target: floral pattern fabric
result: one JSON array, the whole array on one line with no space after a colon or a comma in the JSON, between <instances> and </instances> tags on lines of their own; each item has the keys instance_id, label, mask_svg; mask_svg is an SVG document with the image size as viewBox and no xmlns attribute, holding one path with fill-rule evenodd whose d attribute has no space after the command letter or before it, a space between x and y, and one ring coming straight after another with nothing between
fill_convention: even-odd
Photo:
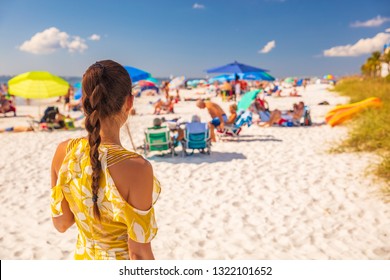
<instances>
[{"instance_id":1,"label":"floral pattern fabric","mask_svg":"<svg viewBox=\"0 0 390 280\"><path fill-rule=\"evenodd\" d=\"M153 206L147 211L137 209L124 200L118 191L109 172L107 164L107 156L117 152L123 153L123 147L119 151L118 146L100 145L99 150L99 157L102 166L102 170L98 195L98 204L102 219L98 221L94 218L93 211L91 180L92 169L89 156L89 145L87 139L73 139L68 145L68 150L59 172L56 186L51 189L51 209L53 218L62 215L61 201L65 198L69 204L79 231L74 258L79 259L128 259L128 238L140 243L148 243L154 238L157 232L157 228ZM154 177L153 204L157 201L160 191L160 184ZM139 157L140 155L127 151L128 157Z\"/></svg>"}]
</instances>

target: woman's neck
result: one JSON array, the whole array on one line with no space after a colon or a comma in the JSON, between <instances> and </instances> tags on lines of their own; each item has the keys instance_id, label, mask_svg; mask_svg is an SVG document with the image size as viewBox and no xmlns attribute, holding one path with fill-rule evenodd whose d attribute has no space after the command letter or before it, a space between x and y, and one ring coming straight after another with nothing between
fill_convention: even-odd
<instances>
[{"instance_id":1,"label":"woman's neck","mask_svg":"<svg viewBox=\"0 0 390 280\"><path fill-rule=\"evenodd\" d=\"M113 122L103 121L101 123L100 135L101 137L101 143L104 144L116 144L121 145L120 136L120 126Z\"/></svg>"}]
</instances>

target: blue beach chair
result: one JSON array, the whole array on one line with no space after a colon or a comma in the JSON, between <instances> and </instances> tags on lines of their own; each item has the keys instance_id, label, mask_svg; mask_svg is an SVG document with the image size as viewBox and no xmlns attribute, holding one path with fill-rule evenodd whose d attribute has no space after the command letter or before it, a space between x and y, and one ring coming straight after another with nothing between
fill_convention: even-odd
<instances>
[{"instance_id":1,"label":"blue beach chair","mask_svg":"<svg viewBox=\"0 0 390 280\"><path fill-rule=\"evenodd\" d=\"M207 123L196 122L186 123L184 134L184 138L182 142L182 146L183 150L182 156L189 155L193 155L194 150L198 150L209 155L210 155L211 151L211 145L210 132ZM192 149L191 154L187 151Z\"/></svg>"},{"instance_id":2,"label":"blue beach chair","mask_svg":"<svg viewBox=\"0 0 390 280\"><path fill-rule=\"evenodd\" d=\"M223 130L218 129L217 131L217 135L220 140L222 140L227 137L235 137L239 140L239 134L241 131L243 126L247 125L248 127L252 125L252 114L253 113L248 110L242 111L241 109L238 114L237 118L234 124L232 125L226 125L225 123Z\"/></svg>"}]
</instances>

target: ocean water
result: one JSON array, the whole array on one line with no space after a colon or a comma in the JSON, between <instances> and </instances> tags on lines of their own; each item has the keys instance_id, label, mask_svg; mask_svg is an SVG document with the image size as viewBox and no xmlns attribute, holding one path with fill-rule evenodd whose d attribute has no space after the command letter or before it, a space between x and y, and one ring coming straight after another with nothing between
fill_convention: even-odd
<instances>
[{"instance_id":1,"label":"ocean water","mask_svg":"<svg viewBox=\"0 0 390 280\"><path fill-rule=\"evenodd\" d=\"M60 77L62 78L69 82L69 83L73 85L77 83L77 82L81 82L82 77ZM9 83L7 82L12 78L14 77L12 76L0 76L0 82L1 84L5 83Z\"/></svg>"},{"instance_id":2,"label":"ocean water","mask_svg":"<svg viewBox=\"0 0 390 280\"><path fill-rule=\"evenodd\" d=\"M75 85L76 83L81 82L82 78L83 77L60 77L62 78L69 82L71 85ZM14 76L0 76L0 84L7 83ZM159 82L160 85L163 82L161 81L169 80L169 78L156 78Z\"/></svg>"}]
</instances>

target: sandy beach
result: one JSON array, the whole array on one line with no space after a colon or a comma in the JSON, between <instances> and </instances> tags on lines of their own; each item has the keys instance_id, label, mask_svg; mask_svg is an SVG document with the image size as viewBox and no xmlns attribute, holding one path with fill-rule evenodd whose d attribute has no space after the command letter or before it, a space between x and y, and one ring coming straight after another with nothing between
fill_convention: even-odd
<instances>
[{"instance_id":1,"label":"sandy beach","mask_svg":"<svg viewBox=\"0 0 390 280\"><path fill-rule=\"evenodd\" d=\"M303 101L310 106L314 125L309 127L244 127L239 141L229 140L213 144L211 156L196 153L188 157L150 157L155 174L162 184L162 193L155 207L159 231L152 243L156 259L279 259L390 259L390 206L382 200L381 185L367 170L379 160L375 155L364 153L330 153L329 150L346 137L348 130L345 126L331 128L323 123L326 112L335 105L347 102L347 99L327 90L328 85L309 85L306 90L300 89L301 97L268 97L270 108L289 109L294 102ZM49 205L51 160L58 143L67 139L87 135L84 130L69 131L6 133L0 134L0 202L1 206L0 259L73 259L77 230L75 225L64 234L58 233L52 225ZM143 130L153 122L153 109L149 102L158 98L147 96L135 100L137 114L128 120L136 146L140 146L144 140ZM175 114L164 115L167 119L180 116L184 120L189 120L193 114L200 114L202 121L210 121L206 111L198 109L193 101L178 102L175 108ZM35 115L45 108L46 104L25 106L22 100L18 107L18 115L30 114ZM0 128L16 125L27 125L27 119L22 117L0 117ZM131 149L129 137L123 128L122 138L124 146ZM182 96L200 96L193 91L182 92ZM228 113L228 104L214 98ZM330 105L317 105L326 100ZM80 112L71 113L76 117Z\"/></svg>"}]
</instances>

